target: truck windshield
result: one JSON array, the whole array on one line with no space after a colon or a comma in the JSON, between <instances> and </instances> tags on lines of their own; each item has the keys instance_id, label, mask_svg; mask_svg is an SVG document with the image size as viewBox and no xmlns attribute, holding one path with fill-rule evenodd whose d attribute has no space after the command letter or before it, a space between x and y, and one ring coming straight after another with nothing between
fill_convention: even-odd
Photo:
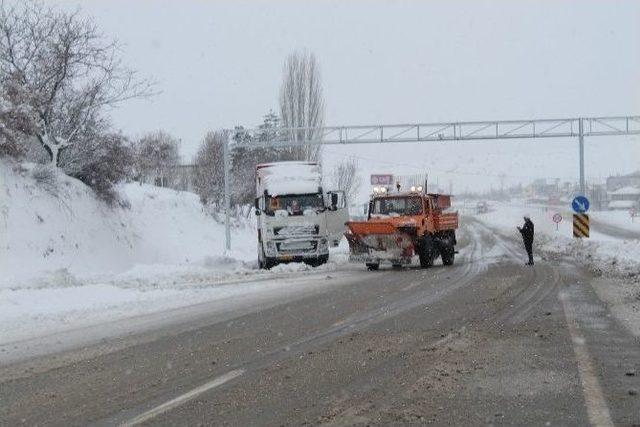
<instances>
[{"instance_id":1,"label":"truck windshield","mask_svg":"<svg viewBox=\"0 0 640 427\"><path fill-rule=\"evenodd\" d=\"M303 215L304 212L308 210L319 211L324 210L324 203L322 194L317 193L315 194L289 195L273 196L268 197L266 201L266 210L267 214L272 214L279 210L287 211L289 215Z\"/></svg>"},{"instance_id":2,"label":"truck windshield","mask_svg":"<svg viewBox=\"0 0 640 427\"><path fill-rule=\"evenodd\" d=\"M388 198L379 198L374 200L372 214L383 215L418 215L422 214L422 203L420 197L390 197Z\"/></svg>"}]
</instances>

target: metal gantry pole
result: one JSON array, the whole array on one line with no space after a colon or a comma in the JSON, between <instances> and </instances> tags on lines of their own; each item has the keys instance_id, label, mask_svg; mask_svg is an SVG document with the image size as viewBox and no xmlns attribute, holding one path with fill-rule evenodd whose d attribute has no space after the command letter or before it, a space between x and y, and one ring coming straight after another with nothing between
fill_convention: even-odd
<instances>
[{"instance_id":1,"label":"metal gantry pole","mask_svg":"<svg viewBox=\"0 0 640 427\"><path fill-rule=\"evenodd\" d=\"M578 118L579 132L579 159L580 181L580 191L582 195L586 195L585 180L584 152L584 127L583 118Z\"/></svg>"},{"instance_id":2,"label":"metal gantry pole","mask_svg":"<svg viewBox=\"0 0 640 427\"><path fill-rule=\"evenodd\" d=\"M229 132L225 132L223 151L224 173L224 197L225 219L225 250L230 252L231 246L230 217L230 157L229 142L230 134Z\"/></svg>"}]
</instances>

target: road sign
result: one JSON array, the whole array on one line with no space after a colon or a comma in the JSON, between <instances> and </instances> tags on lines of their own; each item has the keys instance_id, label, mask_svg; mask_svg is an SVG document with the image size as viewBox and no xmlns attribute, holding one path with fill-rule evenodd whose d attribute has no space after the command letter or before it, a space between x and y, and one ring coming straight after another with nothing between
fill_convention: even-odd
<instances>
[{"instance_id":1,"label":"road sign","mask_svg":"<svg viewBox=\"0 0 640 427\"><path fill-rule=\"evenodd\" d=\"M577 213L585 213L589 210L590 204L589 200L584 196L578 196L574 198L572 202L572 206L573 210Z\"/></svg>"},{"instance_id":2,"label":"road sign","mask_svg":"<svg viewBox=\"0 0 640 427\"><path fill-rule=\"evenodd\" d=\"M553 222L556 223L556 230L560 229L559 228L559 224L562 220L562 215L559 213L555 213L552 218Z\"/></svg>"},{"instance_id":3,"label":"road sign","mask_svg":"<svg viewBox=\"0 0 640 427\"><path fill-rule=\"evenodd\" d=\"M583 213L579 214L573 214L573 236L577 238L589 238L589 215Z\"/></svg>"},{"instance_id":4,"label":"road sign","mask_svg":"<svg viewBox=\"0 0 640 427\"><path fill-rule=\"evenodd\" d=\"M372 173L370 183L371 181L371 185L392 185L393 181L393 175L387 174L373 174Z\"/></svg>"}]
</instances>

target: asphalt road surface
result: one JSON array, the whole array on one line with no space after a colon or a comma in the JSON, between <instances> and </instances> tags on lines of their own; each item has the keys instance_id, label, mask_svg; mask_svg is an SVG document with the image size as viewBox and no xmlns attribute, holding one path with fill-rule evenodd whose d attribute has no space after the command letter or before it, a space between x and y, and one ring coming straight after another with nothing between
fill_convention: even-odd
<instances>
[{"instance_id":1,"label":"asphalt road surface","mask_svg":"<svg viewBox=\"0 0 640 427\"><path fill-rule=\"evenodd\" d=\"M362 266L345 266L339 270L289 278L301 282L300 292L247 304L201 305L150 318L138 333L104 338L75 349L8 361L0 369L0 425L398 425L640 425L640 343L609 312L589 285L594 278L587 268L562 259L540 261L533 267L524 266L525 255L518 242L506 239L477 223L469 223L461 234L460 252L453 267L391 269L369 272ZM13 347L38 348L37 343L18 343Z\"/></svg>"}]
</instances>

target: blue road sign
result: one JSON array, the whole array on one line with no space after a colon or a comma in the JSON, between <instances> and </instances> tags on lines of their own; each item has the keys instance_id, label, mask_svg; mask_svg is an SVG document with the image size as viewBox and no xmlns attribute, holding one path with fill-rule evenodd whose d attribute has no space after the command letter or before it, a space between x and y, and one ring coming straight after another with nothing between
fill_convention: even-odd
<instances>
[{"instance_id":1,"label":"blue road sign","mask_svg":"<svg viewBox=\"0 0 640 427\"><path fill-rule=\"evenodd\" d=\"M588 199L584 196L578 196L574 198L572 202L572 206L573 210L577 213L584 213L588 211L590 206L590 203Z\"/></svg>"}]
</instances>

